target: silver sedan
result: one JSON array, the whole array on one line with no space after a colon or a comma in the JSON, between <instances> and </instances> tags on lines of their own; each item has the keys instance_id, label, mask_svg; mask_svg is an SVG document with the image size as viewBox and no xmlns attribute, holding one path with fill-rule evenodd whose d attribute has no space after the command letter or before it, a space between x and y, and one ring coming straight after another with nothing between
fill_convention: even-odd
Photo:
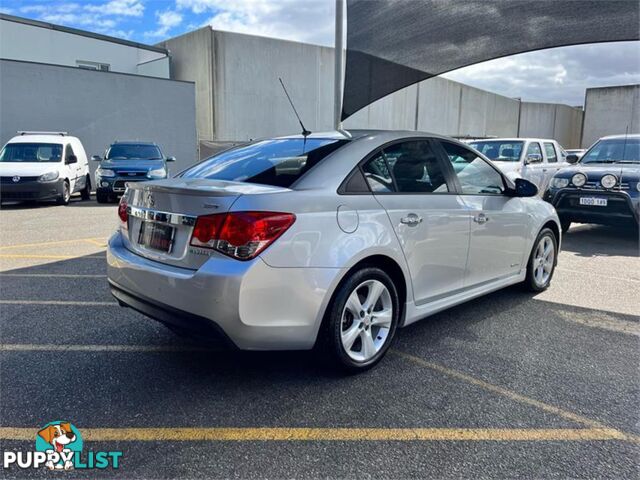
<instances>
[{"instance_id":1,"label":"silver sedan","mask_svg":"<svg viewBox=\"0 0 640 480\"><path fill-rule=\"evenodd\" d=\"M561 237L559 221L553 206L536 197L536 186L520 178L513 183L477 151L453 139L419 132L352 131L349 136L333 133L267 139L228 150L191 167L173 179L130 184L118 208L120 226L108 245L108 276L112 293L121 305L131 307L179 332L202 338L221 337L242 350L310 349L315 346L335 364L355 371L369 368L384 356L398 329L441 310L519 282L531 291L542 291L550 285L558 255Z\"/></svg>"}]
</instances>

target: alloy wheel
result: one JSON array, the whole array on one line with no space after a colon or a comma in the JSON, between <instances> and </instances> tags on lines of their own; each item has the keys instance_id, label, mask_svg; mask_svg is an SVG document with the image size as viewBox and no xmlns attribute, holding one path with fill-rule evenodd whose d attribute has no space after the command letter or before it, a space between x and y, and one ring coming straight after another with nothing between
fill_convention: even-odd
<instances>
[{"instance_id":1,"label":"alloy wheel","mask_svg":"<svg viewBox=\"0 0 640 480\"><path fill-rule=\"evenodd\" d=\"M539 241L535 253L533 262L534 280L537 286L544 287L548 282L553 271L555 258L555 246L551 236L545 235Z\"/></svg>"},{"instance_id":2,"label":"alloy wheel","mask_svg":"<svg viewBox=\"0 0 640 480\"><path fill-rule=\"evenodd\" d=\"M384 284L378 280L371 279L363 282L354 289L349 296L342 313L341 322L341 339L344 350L351 359L358 362L366 362L372 359L383 347L388 337L391 328L393 317L393 305L390 292Z\"/></svg>"}]
</instances>

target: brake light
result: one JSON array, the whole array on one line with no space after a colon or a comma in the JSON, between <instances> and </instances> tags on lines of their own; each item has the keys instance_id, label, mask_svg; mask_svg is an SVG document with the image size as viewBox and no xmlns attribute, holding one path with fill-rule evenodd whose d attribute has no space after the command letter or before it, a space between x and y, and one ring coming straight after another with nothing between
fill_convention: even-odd
<instances>
[{"instance_id":1,"label":"brake light","mask_svg":"<svg viewBox=\"0 0 640 480\"><path fill-rule=\"evenodd\" d=\"M118 215L121 221L124 225L125 226L127 225L128 215L126 198L123 196L120 201L120 202L118 206Z\"/></svg>"},{"instance_id":2,"label":"brake light","mask_svg":"<svg viewBox=\"0 0 640 480\"><path fill-rule=\"evenodd\" d=\"M190 242L192 246L214 249L224 254L240 260L247 260L253 258L263 251L290 227L295 221L295 215L290 213L270 212L257 212L234 212L226 214L217 214L198 217Z\"/></svg>"}]
</instances>

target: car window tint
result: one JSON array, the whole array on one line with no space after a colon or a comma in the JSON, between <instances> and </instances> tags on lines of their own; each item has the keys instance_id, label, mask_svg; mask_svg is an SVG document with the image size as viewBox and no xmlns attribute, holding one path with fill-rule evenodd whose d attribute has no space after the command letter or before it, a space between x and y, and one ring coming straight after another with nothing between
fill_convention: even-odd
<instances>
[{"instance_id":1,"label":"car window tint","mask_svg":"<svg viewBox=\"0 0 640 480\"><path fill-rule=\"evenodd\" d=\"M396 185L397 191L403 193L444 193L448 192L445 176L441 164L428 141L408 141L392 145L384 149L384 154Z\"/></svg>"},{"instance_id":2,"label":"car window tint","mask_svg":"<svg viewBox=\"0 0 640 480\"><path fill-rule=\"evenodd\" d=\"M557 161L557 157L554 145L551 143L546 143L544 144L546 155L547 155L547 159L549 163L556 163Z\"/></svg>"},{"instance_id":3,"label":"car window tint","mask_svg":"<svg viewBox=\"0 0 640 480\"><path fill-rule=\"evenodd\" d=\"M388 166L382 153L380 152L368 161L363 167L364 175L370 188L374 192L392 192L395 190Z\"/></svg>"},{"instance_id":4,"label":"car window tint","mask_svg":"<svg viewBox=\"0 0 640 480\"><path fill-rule=\"evenodd\" d=\"M462 194L501 194L504 190L504 185L502 177L493 167L471 150L456 144L445 142L441 143L452 165L461 187Z\"/></svg>"}]
</instances>

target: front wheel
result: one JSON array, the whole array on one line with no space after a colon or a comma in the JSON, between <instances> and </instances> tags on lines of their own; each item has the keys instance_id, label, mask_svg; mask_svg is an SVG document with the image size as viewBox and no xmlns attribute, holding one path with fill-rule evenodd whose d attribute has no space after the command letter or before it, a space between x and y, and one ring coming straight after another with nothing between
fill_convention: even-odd
<instances>
[{"instance_id":1,"label":"front wheel","mask_svg":"<svg viewBox=\"0 0 640 480\"><path fill-rule=\"evenodd\" d=\"M69 182L66 179L63 183L63 186L61 195L56 199L56 203L60 205L68 205L71 195Z\"/></svg>"},{"instance_id":2,"label":"front wheel","mask_svg":"<svg viewBox=\"0 0 640 480\"><path fill-rule=\"evenodd\" d=\"M555 269L557 252L557 240L555 235L552 230L548 228L544 228L539 234L536 240L528 262L526 278L524 284L527 290L535 292L540 292L546 290L549 286Z\"/></svg>"},{"instance_id":3,"label":"front wheel","mask_svg":"<svg viewBox=\"0 0 640 480\"><path fill-rule=\"evenodd\" d=\"M393 340L399 319L399 299L393 280L382 270L375 267L365 267L351 275L338 291L325 319L324 346L324 353L328 354L333 362L343 369L353 372L363 371L372 367L384 356Z\"/></svg>"}]
</instances>

